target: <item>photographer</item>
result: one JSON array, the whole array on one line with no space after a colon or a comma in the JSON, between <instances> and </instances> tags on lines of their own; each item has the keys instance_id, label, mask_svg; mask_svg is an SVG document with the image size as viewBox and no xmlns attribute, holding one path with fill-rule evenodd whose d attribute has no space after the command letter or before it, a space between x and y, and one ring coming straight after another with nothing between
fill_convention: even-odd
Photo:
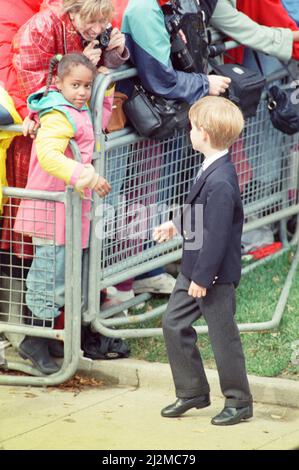
<instances>
[{"instance_id":1,"label":"photographer","mask_svg":"<svg viewBox=\"0 0 299 470\"><path fill-rule=\"evenodd\" d=\"M105 33L113 17L114 11L112 0L63 0L61 11L52 9L35 14L18 32L14 40L14 51L13 63L17 73L20 97L25 101L29 94L45 84L49 61L56 53L63 54L73 52L82 52L97 66L103 65L109 68L117 68L129 58L128 52L125 48L125 38L116 28L112 30L109 43L106 48L97 47L99 43L98 36Z\"/></svg>"},{"instance_id":2,"label":"photographer","mask_svg":"<svg viewBox=\"0 0 299 470\"><path fill-rule=\"evenodd\" d=\"M228 88L230 80L226 77L213 75L209 76L199 73L179 71L175 69L170 59L171 43L170 35L166 28L164 16L161 7L168 2L165 0L129 0L127 7L124 13L121 31L126 35L126 44L130 52L131 60L138 71L138 75L144 87L155 94L171 99L180 99L192 104L198 99L206 95L218 95L224 92Z\"/></svg>"}]
</instances>

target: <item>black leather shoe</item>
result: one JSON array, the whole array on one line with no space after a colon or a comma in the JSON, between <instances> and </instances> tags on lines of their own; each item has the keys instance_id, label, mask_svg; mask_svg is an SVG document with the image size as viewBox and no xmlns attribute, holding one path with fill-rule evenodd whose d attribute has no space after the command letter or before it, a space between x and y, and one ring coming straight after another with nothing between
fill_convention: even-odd
<instances>
[{"instance_id":1,"label":"black leather shoe","mask_svg":"<svg viewBox=\"0 0 299 470\"><path fill-rule=\"evenodd\" d=\"M52 357L61 358L65 357L64 356L64 345L63 341L53 339L49 339L48 342L48 346L49 352Z\"/></svg>"},{"instance_id":2,"label":"black leather shoe","mask_svg":"<svg viewBox=\"0 0 299 470\"><path fill-rule=\"evenodd\" d=\"M162 409L161 414L164 417L177 417L181 415L187 411L192 408L196 408L198 409L206 407L210 405L210 398L209 394L188 398L179 398L172 404Z\"/></svg>"},{"instance_id":3,"label":"black leather shoe","mask_svg":"<svg viewBox=\"0 0 299 470\"><path fill-rule=\"evenodd\" d=\"M253 415L253 408L251 403L250 405L241 408L229 407L224 407L222 411L211 420L212 424L221 426L238 424L243 420L250 419Z\"/></svg>"},{"instance_id":4,"label":"black leather shoe","mask_svg":"<svg viewBox=\"0 0 299 470\"><path fill-rule=\"evenodd\" d=\"M22 342L19 346L19 353L23 359L30 359L36 368L42 373L46 375L52 374L57 372L60 368L56 363L51 357L49 353L48 346L48 341L46 338L42 338L26 336Z\"/></svg>"}]
</instances>

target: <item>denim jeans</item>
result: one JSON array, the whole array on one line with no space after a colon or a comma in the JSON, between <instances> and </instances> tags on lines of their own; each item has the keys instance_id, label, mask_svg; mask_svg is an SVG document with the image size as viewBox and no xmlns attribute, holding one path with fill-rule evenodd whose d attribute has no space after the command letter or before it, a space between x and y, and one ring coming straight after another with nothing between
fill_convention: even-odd
<instances>
[{"instance_id":1,"label":"denim jeans","mask_svg":"<svg viewBox=\"0 0 299 470\"><path fill-rule=\"evenodd\" d=\"M60 315L59 309L64 306L65 300L65 246L43 245L35 245L35 254L26 281L27 290L26 295L26 302L28 307L34 316L41 319L47 318L51 319Z\"/></svg>"}]
</instances>

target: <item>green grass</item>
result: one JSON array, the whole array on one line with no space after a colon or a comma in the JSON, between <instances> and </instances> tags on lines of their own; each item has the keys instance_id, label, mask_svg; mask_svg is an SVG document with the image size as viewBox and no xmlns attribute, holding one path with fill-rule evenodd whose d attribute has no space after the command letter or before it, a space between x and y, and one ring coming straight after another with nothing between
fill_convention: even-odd
<instances>
[{"instance_id":1,"label":"green grass","mask_svg":"<svg viewBox=\"0 0 299 470\"><path fill-rule=\"evenodd\" d=\"M248 373L256 375L270 377L281 376L299 380L299 365L294 364L291 358L293 351L292 346L295 341L299 341L299 275L297 271L292 287L288 301L279 329L271 332L262 332L242 333L241 337L246 359ZM237 291L237 313L236 318L239 323L252 322L259 322L271 320L289 268L294 254L294 250L284 254L275 260L271 261L242 277L241 283ZM168 362L163 337L152 337L150 338L141 338L128 341L131 348L133 357L153 362ZM207 335L199 335L198 344L206 367L216 368L213 355ZM161 318L140 325L141 328L154 327L161 327ZM148 307L153 308L168 300L157 298L150 301ZM203 324L202 319L197 324Z\"/></svg>"}]
</instances>

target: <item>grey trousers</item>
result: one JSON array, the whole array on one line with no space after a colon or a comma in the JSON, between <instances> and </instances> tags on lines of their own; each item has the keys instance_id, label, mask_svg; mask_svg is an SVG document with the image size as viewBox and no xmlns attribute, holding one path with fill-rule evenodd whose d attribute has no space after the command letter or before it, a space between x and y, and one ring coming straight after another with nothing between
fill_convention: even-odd
<instances>
[{"instance_id":1,"label":"grey trousers","mask_svg":"<svg viewBox=\"0 0 299 470\"><path fill-rule=\"evenodd\" d=\"M218 371L221 389L225 399L225 405L235 407L247 406L252 400L246 373L245 361L238 329L234 317L236 308L235 301L235 289L233 284L215 284L207 293L206 297L195 299L187 294L191 281L180 272L175 287L171 295L167 309L163 319L163 332L177 396L179 398L188 398L209 393L209 386L204 369L201 356L197 344L197 334L192 325L202 314L208 326L210 339Z\"/></svg>"}]
</instances>

